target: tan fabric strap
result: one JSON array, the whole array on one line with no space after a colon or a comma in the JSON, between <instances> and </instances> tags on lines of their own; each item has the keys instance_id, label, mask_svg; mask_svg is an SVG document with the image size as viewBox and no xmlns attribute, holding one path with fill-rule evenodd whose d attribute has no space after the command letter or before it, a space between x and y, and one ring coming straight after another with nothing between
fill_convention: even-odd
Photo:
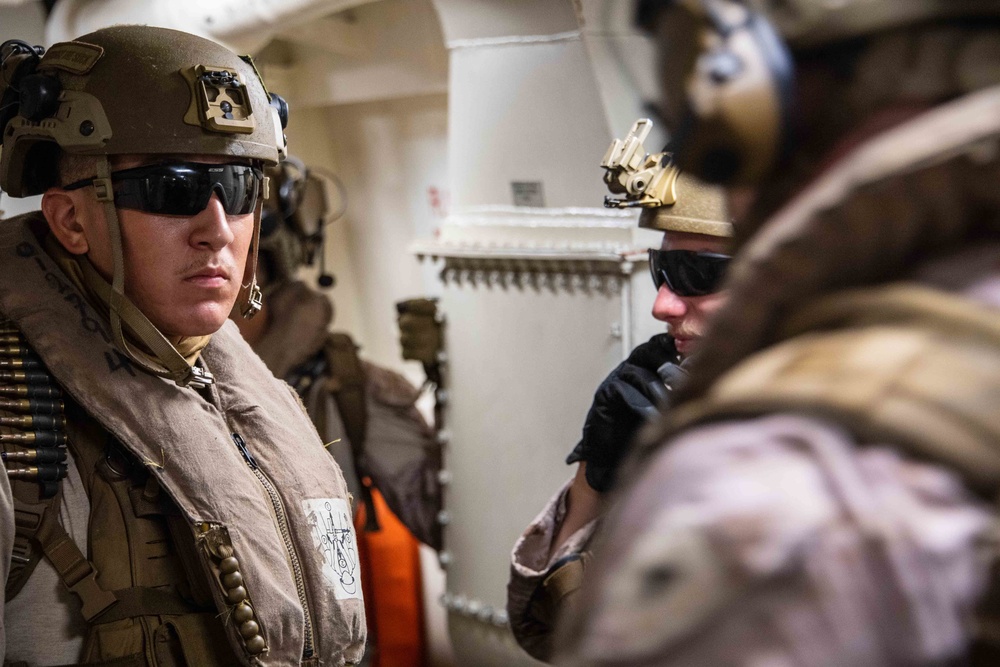
<instances>
[{"instance_id":1,"label":"tan fabric strap","mask_svg":"<svg viewBox=\"0 0 1000 667\"><path fill-rule=\"evenodd\" d=\"M113 593L103 590L96 581L96 571L67 532L53 512L45 512L37 533L37 538L45 555L63 582L71 592L78 596L82 603L81 613L88 623L119 601Z\"/></svg>"},{"instance_id":2,"label":"tan fabric strap","mask_svg":"<svg viewBox=\"0 0 1000 667\"><path fill-rule=\"evenodd\" d=\"M115 205L111 179L110 165L107 157L101 157L97 162L97 177L94 181L95 193L99 201L103 203L108 227L112 253L113 271L112 281L110 285L99 275L90 262L83 258L81 263L87 283L109 307L111 328L116 345L139 367L152 374L168 378L183 386L189 385L204 386L212 383L212 376L205 369L192 366L134 304L126 297L124 289L124 254L121 228ZM128 344L122 324L126 323L135 336L149 348L159 365L139 354Z\"/></svg>"},{"instance_id":3,"label":"tan fabric strap","mask_svg":"<svg viewBox=\"0 0 1000 667\"><path fill-rule=\"evenodd\" d=\"M81 613L87 622L109 623L127 618L195 613L203 610L183 599L174 592L142 587L133 587L112 592L102 589L96 579L97 572L52 513L46 512L43 516L36 532L36 536L46 557L68 589L82 601Z\"/></svg>"},{"instance_id":4,"label":"tan fabric strap","mask_svg":"<svg viewBox=\"0 0 1000 667\"><path fill-rule=\"evenodd\" d=\"M5 587L5 596L8 601L14 598L20 591L31 575L42 556L36 537L44 515L49 506L58 502L59 495L35 504L23 501L15 494L14 499L15 521L15 536L9 572Z\"/></svg>"},{"instance_id":5,"label":"tan fabric strap","mask_svg":"<svg viewBox=\"0 0 1000 667\"><path fill-rule=\"evenodd\" d=\"M118 604L110 608L97 619L98 624L110 623L127 618L135 618L145 616L156 616L189 614L207 610L199 607L185 600L175 593L170 591L143 587L133 587L114 591L113 596L118 600Z\"/></svg>"},{"instance_id":6,"label":"tan fabric strap","mask_svg":"<svg viewBox=\"0 0 1000 667\"><path fill-rule=\"evenodd\" d=\"M249 273L251 279L247 284L242 282L235 306L240 309L240 316L246 319L251 319L260 312L262 305L262 292L256 281L256 277L260 240L260 231L263 203L266 198L266 194L259 199L254 212L254 226L245 274ZM264 184L268 183L267 177Z\"/></svg>"}]
</instances>

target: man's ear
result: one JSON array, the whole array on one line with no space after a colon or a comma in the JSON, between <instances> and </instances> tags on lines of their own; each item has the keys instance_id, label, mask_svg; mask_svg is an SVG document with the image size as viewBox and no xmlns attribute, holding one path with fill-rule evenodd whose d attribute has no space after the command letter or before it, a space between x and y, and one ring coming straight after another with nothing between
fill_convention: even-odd
<instances>
[{"instance_id":1,"label":"man's ear","mask_svg":"<svg viewBox=\"0 0 1000 667\"><path fill-rule=\"evenodd\" d=\"M86 254L89 249L89 244L84 227L78 219L78 211L75 198L71 193L56 187L48 189L43 195L41 202L41 210L52 232L64 248L72 254L81 255Z\"/></svg>"}]
</instances>

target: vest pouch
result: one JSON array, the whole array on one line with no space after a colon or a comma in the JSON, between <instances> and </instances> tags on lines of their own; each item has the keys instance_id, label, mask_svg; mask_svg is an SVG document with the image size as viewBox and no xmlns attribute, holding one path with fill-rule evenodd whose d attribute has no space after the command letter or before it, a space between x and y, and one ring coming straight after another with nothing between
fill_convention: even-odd
<instances>
[{"instance_id":1,"label":"vest pouch","mask_svg":"<svg viewBox=\"0 0 1000 667\"><path fill-rule=\"evenodd\" d=\"M224 627L212 612L201 612L181 615L151 616L123 619L109 623L92 625L89 630L83 656L83 664L110 662L161 667L210 667L236 664L226 639Z\"/></svg>"},{"instance_id":2,"label":"vest pouch","mask_svg":"<svg viewBox=\"0 0 1000 667\"><path fill-rule=\"evenodd\" d=\"M235 659L226 637L224 627L214 613L202 613L168 617L160 617L163 622L154 632L154 651L158 667L178 667L219 666L236 664Z\"/></svg>"}]
</instances>

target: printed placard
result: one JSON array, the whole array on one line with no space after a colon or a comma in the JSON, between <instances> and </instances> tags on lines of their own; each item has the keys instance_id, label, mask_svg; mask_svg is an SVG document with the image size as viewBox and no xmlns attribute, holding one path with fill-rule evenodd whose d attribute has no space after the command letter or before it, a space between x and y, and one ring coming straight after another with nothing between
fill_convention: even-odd
<instances>
[{"instance_id":1,"label":"printed placard","mask_svg":"<svg viewBox=\"0 0 1000 667\"><path fill-rule=\"evenodd\" d=\"M543 192L543 184L539 181L513 181L511 185L514 206L543 208L545 204Z\"/></svg>"},{"instance_id":2,"label":"printed placard","mask_svg":"<svg viewBox=\"0 0 1000 667\"><path fill-rule=\"evenodd\" d=\"M311 527L314 547L320 554L323 560L322 572L328 587L333 590L335 599L363 599L357 542L348 502L340 497L326 499L309 499L302 501L302 506Z\"/></svg>"}]
</instances>

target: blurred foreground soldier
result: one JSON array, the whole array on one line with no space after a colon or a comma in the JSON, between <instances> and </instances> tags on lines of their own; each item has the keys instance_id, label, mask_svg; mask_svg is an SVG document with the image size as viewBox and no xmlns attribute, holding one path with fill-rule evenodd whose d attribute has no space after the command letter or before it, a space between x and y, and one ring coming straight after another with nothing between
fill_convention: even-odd
<instances>
[{"instance_id":1,"label":"blurred foreground soldier","mask_svg":"<svg viewBox=\"0 0 1000 667\"><path fill-rule=\"evenodd\" d=\"M370 637L366 664L400 667L420 664L424 650L422 600L418 543L410 531L436 548L437 480L434 453L438 448L431 431L414 404L420 393L402 375L360 359L354 342L346 333L328 331L335 313L327 296L296 279L297 270L320 254L320 285L332 285L332 277L323 270L324 227L343 213L332 210L327 192L329 179L292 157L269 171L272 186L263 213L258 272L264 295L261 314L252 320L235 319L246 339L275 375L288 381L302 398L327 447L342 468L353 497L360 500L366 529L359 535Z\"/></svg>"},{"instance_id":2,"label":"blurred foreground soldier","mask_svg":"<svg viewBox=\"0 0 1000 667\"><path fill-rule=\"evenodd\" d=\"M660 43L666 117L673 121L680 167L728 184L757 186L751 211L736 223L740 250L728 278L729 302L717 314L681 399L656 436L624 473L632 482L614 513L582 598L563 628L560 665L892 665L999 664L996 504L1000 481L1000 264L1000 69L1000 2L846 0L841 2L693 0L645 3L642 19Z\"/></svg>"},{"instance_id":3,"label":"blurred foreground soldier","mask_svg":"<svg viewBox=\"0 0 1000 667\"><path fill-rule=\"evenodd\" d=\"M233 308L250 317L260 305L255 273L265 166L277 164L285 149L280 97L269 97L252 63L207 40L164 29L119 25L44 50L19 42L3 43L0 187L13 197L43 193L42 210L0 224L0 309L4 319L0 360L0 440L6 475L0 477L0 551L6 590L0 651L6 664L201 665L346 665L362 659L366 625L347 486L293 392L262 364L227 318Z\"/></svg>"},{"instance_id":4,"label":"blurred foreground soldier","mask_svg":"<svg viewBox=\"0 0 1000 667\"><path fill-rule=\"evenodd\" d=\"M606 206L641 206L640 227L664 231L661 249L649 251L650 271L658 293L651 312L654 318L667 324L669 333L661 334L638 346L599 386L586 419L581 439L566 461L579 464L576 475L550 501L514 546L507 605L512 629L520 645L536 658L547 660L551 657L555 620L575 599L589 561L591 545L619 468L642 426L668 408L672 394L686 378L685 366L705 330L707 319L725 302L726 294L719 289L729 258L726 254L733 231L726 214L721 191L679 175L664 154L646 155L642 142L652 125L649 120L639 120L624 141L615 140L603 162L611 191L626 197L606 200Z\"/></svg>"}]
</instances>

